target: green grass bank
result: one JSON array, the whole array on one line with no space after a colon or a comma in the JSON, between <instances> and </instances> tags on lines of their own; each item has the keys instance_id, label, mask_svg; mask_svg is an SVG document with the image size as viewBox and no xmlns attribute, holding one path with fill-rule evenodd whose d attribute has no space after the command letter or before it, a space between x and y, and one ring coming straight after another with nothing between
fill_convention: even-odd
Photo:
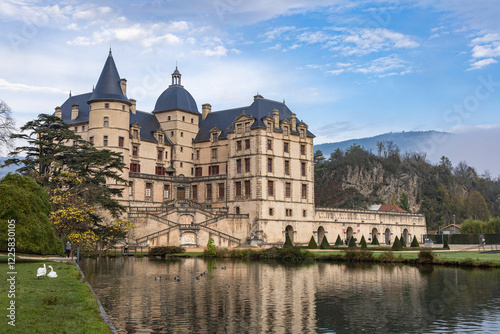
<instances>
[{"instance_id":1,"label":"green grass bank","mask_svg":"<svg viewBox=\"0 0 500 334\"><path fill-rule=\"evenodd\" d=\"M0 303L2 312L1 316L0 333L97 333L111 333L110 329L104 322L99 313L98 304L88 286L80 280L81 275L76 266L71 264L46 261L37 263L32 260L16 259L15 270L15 297L9 299L9 293L11 289L8 284L3 284L2 292L0 296ZM52 266L57 274L58 278L50 278L46 277L37 279L36 275L37 269L44 264ZM3 283L13 275L8 275L7 256L0 256L0 261L2 268L1 279ZM6 317L10 311L8 310L11 300L15 300L15 328L7 323L12 320ZM47 273L51 271L47 268Z\"/></svg>"}]
</instances>

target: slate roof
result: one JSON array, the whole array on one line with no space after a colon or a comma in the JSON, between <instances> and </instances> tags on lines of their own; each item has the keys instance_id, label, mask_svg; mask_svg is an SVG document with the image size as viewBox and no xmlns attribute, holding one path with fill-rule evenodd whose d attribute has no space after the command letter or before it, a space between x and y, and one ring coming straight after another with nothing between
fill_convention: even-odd
<instances>
[{"instance_id":1,"label":"slate roof","mask_svg":"<svg viewBox=\"0 0 500 334\"><path fill-rule=\"evenodd\" d=\"M190 112L197 115L200 115L195 101L191 94L181 85L170 85L158 98L153 112L167 111L168 110L178 109Z\"/></svg>"},{"instance_id":2,"label":"slate roof","mask_svg":"<svg viewBox=\"0 0 500 334\"><path fill-rule=\"evenodd\" d=\"M88 102L99 100L110 100L124 102L131 106L131 104L127 97L123 93L121 88L120 79L117 69L110 50L109 54L102 71L96 86Z\"/></svg>"},{"instance_id":3,"label":"slate roof","mask_svg":"<svg viewBox=\"0 0 500 334\"><path fill-rule=\"evenodd\" d=\"M273 117L273 110L276 109L279 111L280 122L285 119L289 120L292 112L284 103L257 97L250 106L211 112L207 116L204 121L200 115L199 123L200 128L194 142L198 142L210 140L210 130L215 127L222 131L219 137L219 139L227 138L228 132L234 131L234 119L244 113L255 120L251 127L252 128L266 128L266 124L262 120L269 116ZM307 131L307 136L315 137L311 132ZM297 131L291 133L299 134ZM297 120L297 124L302 123ZM274 129L281 131L281 129Z\"/></svg>"},{"instance_id":4,"label":"slate roof","mask_svg":"<svg viewBox=\"0 0 500 334\"><path fill-rule=\"evenodd\" d=\"M88 122L89 118L89 105L87 103L93 93L87 93L85 94L71 96L61 105L62 117L63 121L69 124L73 124L83 122ZM78 117L73 120L71 119L72 105L77 104L79 105L79 110Z\"/></svg>"},{"instance_id":5,"label":"slate roof","mask_svg":"<svg viewBox=\"0 0 500 334\"><path fill-rule=\"evenodd\" d=\"M69 124L86 123L89 121L89 107L87 103L92 95L92 93L87 93L85 94L77 95L69 97L61 106L62 117L63 121ZM160 124L154 114L137 110L136 114L130 113L130 126L136 122L140 125L140 139L157 142L157 137L156 139L153 133L161 128ZM79 110L78 117L72 120L71 118L72 106L74 104L79 104ZM164 140L165 144L171 144L170 140L165 136Z\"/></svg>"},{"instance_id":6,"label":"slate roof","mask_svg":"<svg viewBox=\"0 0 500 334\"><path fill-rule=\"evenodd\" d=\"M130 113L130 125L131 125L137 122L141 127L140 130L140 138L144 140L148 140L153 142L157 142L157 138L153 135L155 131L162 130L159 122L154 114L137 110L135 114ZM164 138L164 143L171 145L171 143L166 135Z\"/></svg>"}]
</instances>

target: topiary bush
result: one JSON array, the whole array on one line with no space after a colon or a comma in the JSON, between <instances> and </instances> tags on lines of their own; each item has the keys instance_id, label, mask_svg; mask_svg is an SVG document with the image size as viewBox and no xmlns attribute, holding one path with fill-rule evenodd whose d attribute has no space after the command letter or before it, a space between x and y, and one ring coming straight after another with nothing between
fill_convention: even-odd
<instances>
[{"instance_id":1,"label":"topiary bush","mask_svg":"<svg viewBox=\"0 0 500 334\"><path fill-rule=\"evenodd\" d=\"M412 249L414 247L419 247L419 244L415 235L412 241L411 245Z\"/></svg>"},{"instance_id":2,"label":"topiary bush","mask_svg":"<svg viewBox=\"0 0 500 334\"><path fill-rule=\"evenodd\" d=\"M401 251L403 247L402 246L401 242L397 236L396 237L392 246L392 250L395 251Z\"/></svg>"},{"instance_id":3,"label":"topiary bush","mask_svg":"<svg viewBox=\"0 0 500 334\"><path fill-rule=\"evenodd\" d=\"M348 244L348 248L356 248L355 238L353 237L351 237Z\"/></svg>"},{"instance_id":4,"label":"topiary bush","mask_svg":"<svg viewBox=\"0 0 500 334\"><path fill-rule=\"evenodd\" d=\"M443 249L450 250L450 249L448 241L448 237L446 237L448 236L444 237Z\"/></svg>"},{"instance_id":5,"label":"topiary bush","mask_svg":"<svg viewBox=\"0 0 500 334\"><path fill-rule=\"evenodd\" d=\"M288 234L286 236L285 244L284 242L283 248L288 247L293 247L292 241L291 240Z\"/></svg>"},{"instance_id":6,"label":"topiary bush","mask_svg":"<svg viewBox=\"0 0 500 334\"><path fill-rule=\"evenodd\" d=\"M400 240L400 242L402 247L406 247L406 245L407 247L406 240L403 235L401 235Z\"/></svg>"},{"instance_id":7,"label":"topiary bush","mask_svg":"<svg viewBox=\"0 0 500 334\"><path fill-rule=\"evenodd\" d=\"M380 243L379 242L376 234L374 234L373 239L371 244L374 245L380 246Z\"/></svg>"},{"instance_id":8,"label":"topiary bush","mask_svg":"<svg viewBox=\"0 0 500 334\"><path fill-rule=\"evenodd\" d=\"M339 234L336 240L335 245L336 246L342 246L343 244L342 240Z\"/></svg>"},{"instance_id":9,"label":"topiary bush","mask_svg":"<svg viewBox=\"0 0 500 334\"><path fill-rule=\"evenodd\" d=\"M311 235L311 238L307 247L309 249L317 249L318 247L316 242L313 235L312 237Z\"/></svg>"},{"instance_id":10,"label":"topiary bush","mask_svg":"<svg viewBox=\"0 0 500 334\"><path fill-rule=\"evenodd\" d=\"M329 249L331 248L326 236L326 234L323 238L323 239L320 245L320 249Z\"/></svg>"},{"instance_id":11,"label":"topiary bush","mask_svg":"<svg viewBox=\"0 0 500 334\"><path fill-rule=\"evenodd\" d=\"M209 238L207 245L207 250L204 252L206 256L210 256L212 257L217 255L217 250L215 245L214 242L213 238Z\"/></svg>"},{"instance_id":12,"label":"topiary bush","mask_svg":"<svg viewBox=\"0 0 500 334\"><path fill-rule=\"evenodd\" d=\"M361 241L360 242L360 247L365 249L367 248L367 244L364 236L363 234Z\"/></svg>"}]
</instances>

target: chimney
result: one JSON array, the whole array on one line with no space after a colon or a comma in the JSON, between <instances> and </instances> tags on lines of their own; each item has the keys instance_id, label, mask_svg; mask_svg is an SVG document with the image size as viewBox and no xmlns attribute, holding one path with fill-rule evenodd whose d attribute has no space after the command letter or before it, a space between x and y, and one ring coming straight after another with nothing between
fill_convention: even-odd
<instances>
[{"instance_id":1,"label":"chimney","mask_svg":"<svg viewBox=\"0 0 500 334\"><path fill-rule=\"evenodd\" d=\"M57 106L55 109L55 114L53 114L57 117L62 119L62 111L60 106Z\"/></svg>"},{"instance_id":2,"label":"chimney","mask_svg":"<svg viewBox=\"0 0 500 334\"><path fill-rule=\"evenodd\" d=\"M206 119L206 118L211 111L211 107L213 107L208 103L202 105L202 118L203 120Z\"/></svg>"},{"instance_id":3,"label":"chimney","mask_svg":"<svg viewBox=\"0 0 500 334\"><path fill-rule=\"evenodd\" d=\"M134 99L129 99L131 103L131 112L134 114L136 114L136 100Z\"/></svg>"},{"instance_id":4,"label":"chimney","mask_svg":"<svg viewBox=\"0 0 500 334\"><path fill-rule=\"evenodd\" d=\"M273 115L274 127L279 128L279 111L276 109L273 110Z\"/></svg>"},{"instance_id":5,"label":"chimney","mask_svg":"<svg viewBox=\"0 0 500 334\"><path fill-rule=\"evenodd\" d=\"M127 80L124 78L123 77L120 81L120 83L121 89L124 95L126 95L126 88Z\"/></svg>"},{"instance_id":6,"label":"chimney","mask_svg":"<svg viewBox=\"0 0 500 334\"><path fill-rule=\"evenodd\" d=\"M72 105L71 118L72 120L76 119L78 116L79 110L79 106L78 104L74 104Z\"/></svg>"},{"instance_id":7,"label":"chimney","mask_svg":"<svg viewBox=\"0 0 500 334\"><path fill-rule=\"evenodd\" d=\"M291 129L294 131L296 131L296 127L297 121L296 115L295 113L291 113L290 117L291 123Z\"/></svg>"}]
</instances>

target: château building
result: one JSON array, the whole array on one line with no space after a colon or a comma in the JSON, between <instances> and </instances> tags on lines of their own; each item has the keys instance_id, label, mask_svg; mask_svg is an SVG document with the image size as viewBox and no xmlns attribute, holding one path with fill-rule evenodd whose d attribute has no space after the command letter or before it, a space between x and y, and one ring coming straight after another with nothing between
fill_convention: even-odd
<instances>
[{"instance_id":1,"label":"ch\u00e2teau building","mask_svg":"<svg viewBox=\"0 0 500 334\"><path fill-rule=\"evenodd\" d=\"M269 100L258 94L246 106L213 112L210 103L202 104L200 113L194 97L182 86L181 75L177 67L173 73L171 85L159 95L153 111L140 111L135 100L127 97L127 80L121 79L110 51L100 76L92 92L71 96L59 107L55 108L55 114L71 125L75 132L98 148L107 149L120 153L126 166L122 175L128 184L108 184L109 187L123 187L123 196L119 199L127 208L127 217L137 225L129 234L129 243L154 246L158 245L205 246L210 238L214 238L216 245L232 247L245 244L268 245L282 245L288 234L295 244L307 244L313 235L319 243L326 234L332 243L339 234L344 240L356 235L358 242L363 234L369 241L375 234L381 242L389 242L401 234L407 238L426 234L424 216L398 212L381 212L315 208L314 197L313 135L305 122L299 119L284 102Z\"/></svg>"}]
</instances>

